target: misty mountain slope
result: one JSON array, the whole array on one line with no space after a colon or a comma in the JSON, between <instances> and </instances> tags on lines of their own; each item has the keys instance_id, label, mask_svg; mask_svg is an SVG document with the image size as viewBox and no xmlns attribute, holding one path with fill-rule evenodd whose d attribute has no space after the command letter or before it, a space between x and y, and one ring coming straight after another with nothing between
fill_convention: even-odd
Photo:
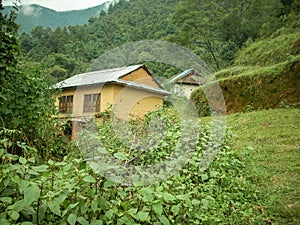
<instances>
[{"instance_id":1,"label":"misty mountain slope","mask_svg":"<svg viewBox=\"0 0 300 225\"><path fill-rule=\"evenodd\" d=\"M18 13L17 22L20 26L19 33L28 32L37 26L42 26L46 28L48 27L52 29L59 27L63 27L86 24L91 17L98 17L100 12L103 10L106 11L110 3L109 1L98 6L93 7L86 9L80 10L76 10L60 12L47 8L34 4L30 5L18 6ZM5 13L9 12L13 8L10 6L5 6Z\"/></svg>"}]
</instances>

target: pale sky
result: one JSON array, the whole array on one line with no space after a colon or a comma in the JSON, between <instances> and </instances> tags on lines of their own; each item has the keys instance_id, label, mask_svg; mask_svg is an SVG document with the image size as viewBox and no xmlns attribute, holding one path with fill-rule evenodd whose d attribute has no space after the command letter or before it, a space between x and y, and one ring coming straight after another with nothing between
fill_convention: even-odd
<instances>
[{"instance_id":1,"label":"pale sky","mask_svg":"<svg viewBox=\"0 0 300 225\"><path fill-rule=\"evenodd\" d=\"M99 5L100 5L105 2L110 1L108 0L19 0L16 2L21 2L17 4L19 5L36 4L58 11L66 11L71 10L84 9ZM6 0L2 1L4 6L9 5L13 5L11 4L17 1L12 0Z\"/></svg>"}]
</instances>

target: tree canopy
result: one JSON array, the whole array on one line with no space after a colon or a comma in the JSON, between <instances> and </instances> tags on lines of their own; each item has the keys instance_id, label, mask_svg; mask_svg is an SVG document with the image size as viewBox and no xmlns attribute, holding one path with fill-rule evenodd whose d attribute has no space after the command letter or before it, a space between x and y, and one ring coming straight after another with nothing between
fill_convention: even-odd
<instances>
[{"instance_id":1,"label":"tree canopy","mask_svg":"<svg viewBox=\"0 0 300 225\"><path fill-rule=\"evenodd\" d=\"M196 0L166 0L157 2L137 0L121 0L109 7L108 12L101 11L98 17L91 17L88 24L65 27L53 30L39 26L35 28L30 32L21 34L21 47L27 58L31 61L42 63L48 69L48 73L52 74L55 80L60 80L80 72L84 72L92 62L105 52L123 44L143 40L164 40L177 43L189 48L198 55L215 71L219 70L231 65L237 51L249 40L255 40L264 35L269 35L282 26L284 22L283 18L290 13L292 9L296 7L298 1L274 0L269 1L259 0L224 0L220 1Z\"/></svg>"}]
</instances>

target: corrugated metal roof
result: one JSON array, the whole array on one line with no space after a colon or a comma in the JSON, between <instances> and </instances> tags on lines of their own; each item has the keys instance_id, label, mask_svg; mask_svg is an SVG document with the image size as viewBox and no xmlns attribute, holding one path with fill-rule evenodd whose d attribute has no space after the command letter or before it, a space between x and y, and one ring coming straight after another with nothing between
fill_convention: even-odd
<instances>
[{"instance_id":1,"label":"corrugated metal roof","mask_svg":"<svg viewBox=\"0 0 300 225\"><path fill-rule=\"evenodd\" d=\"M172 94L168 91L164 89L160 88L158 88L151 86L139 83L126 81L124 80L118 80L118 84L134 88L139 89L145 90L159 94L165 95L169 95Z\"/></svg>"},{"instance_id":2,"label":"corrugated metal roof","mask_svg":"<svg viewBox=\"0 0 300 225\"><path fill-rule=\"evenodd\" d=\"M192 71L192 69L188 69L186 70L172 78L171 80L170 78L170 82L174 82L178 79L185 76L185 75L191 71Z\"/></svg>"},{"instance_id":3,"label":"corrugated metal roof","mask_svg":"<svg viewBox=\"0 0 300 225\"><path fill-rule=\"evenodd\" d=\"M187 69L181 73L177 75L176 75L169 80L170 83L174 83L189 84L201 85L205 83L205 77L199 73L199 72L194 69Z\"/></svg>"},{"instance_id":4,"label":"corrugated metal roof","mask_svg":"<svg viewBox=\"0 0 300 225\"><path fill-rule=\"evenodd\" d=\"M117 83L124 86L129 86L135 88L147 90L151 92L155 92L156 93L165 95L169 95L171 93L161 88L157 88L152 86L134 82L127 81L120 79L124 76L140 68L144 67L143 63L138 65L135 65L126 67L116 68L103 70L84 73L76 75L58 83L54 85L54 88L67 88L91 85L110 83Z\"/></svg>"}]
</instances>

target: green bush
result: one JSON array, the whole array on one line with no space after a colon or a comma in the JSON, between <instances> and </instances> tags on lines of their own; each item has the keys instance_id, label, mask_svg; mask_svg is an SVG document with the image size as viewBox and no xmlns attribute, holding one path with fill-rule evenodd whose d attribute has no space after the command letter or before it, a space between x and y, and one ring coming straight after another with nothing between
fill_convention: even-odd
<instances>
[{"instance_id":1,"label":"green bush","mask_svg":"<svg viewBox=\"0 0 300 225\"><path fill-rule=\"evenodd\" d=\"M201 168L202 158L205 153L216 147L215 143L210 143L211 127L207 125L201 125L197 144L188 161L178 172L164 180L154 182L147 186L118 184L94 173L84 159L81 153L74 151L60 161L49 160L41 165L35 154L35 150L25 145L20 144L26 151L24 156L13 155L7 152L12 140L8 136L1 139L0 152L1 162L0 169L1 173L0 188L0 224L7 224L260 224L264 223L264 216L254 208L259 202L254 184L255 174L245 171L247 156L241 156L231 151L229 144L230 140L229 134L222 142L218 153L210 168ZM161 158L167 157L172 152L180 134L182 125L172 110L168 109L150 115L151 119L158 116L166 121L166 134L158 144L138 155L134 152L126 155L128 159L120 157L128 151L117 138L104 138L113 134L110 120L99 125L99 137L112 155L125 163L136 164L154 163L160 160L157 156L159 152ZM141 137L151 125L147 117L142 125L131 122L131 129ZM185 143L193 142L192 138L186 137ZM188 149L183 145L181 149ZM136 159L130 162L131 157ZM139 130L142 126L145 130Z\"/></svg>"}]
</instances>

